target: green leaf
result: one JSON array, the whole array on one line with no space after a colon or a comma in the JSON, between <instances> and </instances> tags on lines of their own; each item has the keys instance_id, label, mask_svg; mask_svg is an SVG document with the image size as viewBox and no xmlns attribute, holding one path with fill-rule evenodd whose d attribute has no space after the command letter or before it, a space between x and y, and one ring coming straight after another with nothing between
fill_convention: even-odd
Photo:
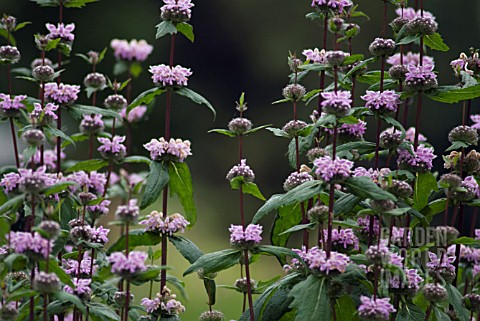
<instances>
[{"instance_id":1,"label":"green leaf","mask_svg":"<svg viewBox=\"0 0 480 321\"><path fill-rule=\"evenodd\" d=\"M361 198L351 194L344 194L334 202L334 212L336 216L342 215L343 214L347 214L354 209L357 204L361 201Z\"/></svg>"},{"instance_id":2,"label":"green leaf","mask_svg":"<svg viewBox=\"0 0 480 321\"><path fill-rule=\"evenodd\" d=\"M116 112L110 110L99 108L94 106L78 105L73 105L69 107L71 111L79 115L90 114L99 114L107 117L111 117L116 118L121 121L122 117Z\"/></svg>"},{"instance_id":3,"label":"green leaf","mask_svg":"<svg viewBox=\"0 0 480 321\"><path fill-rule=\"evenodd\" d=\"M205 105L210 109L213 114L215 120L216 114L216 112L214 108L204 97L192 90L188 88L184 87L177 89L174 91L175 93L190 99L192 101L197 104L204 105Z\"/></svg>"},{"instance_id":4,"label":"green leaf","mask_svg":"<svg viewBox=\"0 0 480 321\"><path fill-rule=\"evenodd\" d=\"M89 315L92 319L94 321L99 321L112 320L119 321L121 317L117 314L115 312L110 306L102 303L90 301L86 303L89 309Z\"/></svg>"},{"instance_id":5,"label":"green leaf","mask_svg":"<svg viewBox=\"0 0 480 321\"><path fill-rule=\"evenodd\" d=\"M326 278L320 278L317 276L309 275L307 279L299 283L293 287L289 294L289 297L293 297L293 301L290 305L291 308L296 308L297 312L295 317L295 321L318 321L320 315L323 320L330 320L331 316L331 306L328 292L329 286Z\"/></svg>"},{"instance_id":6,"label":"green leaf","mask_svg":"<svg viewBox=\"0 0 480 321\"><path fill-rule=\"evenodd\" d=\"M162 236L158 233L152 232L146 232L142 229L136 229L138 230L133 230L129 232L128 236L129 242L129 249L133 249L138 246L154 246L162 242ZM125 250L126 246L126 236L122 235L117 242L112 245L108 250L109 253Z\"/></svg>"},{"instance_id":7,"label":"green leaf","mask_svg":"<svg viewBox=\"0 0 480 321\"><path fill-rule=\"evenodd\" d=\"M293 189L284 194L278 194L274 195L269 199L266 202L257 212L253 218L252 223L256 223L267 214L281 207L282 206L289 205L296 202L301 202L309 199L321 193L324 188L322 181L308 181Z\"/></svg>"},{"instance_id":8,"label":"green leaf","mask_svg":"<svg viewBox=\"0 0 480 321\"><path fill-rule=\"evenodd\" d=\"M176 24L176 28L178 32L182 33L183 35L193 43L195 36L194 38L193 26L185 22L180 23Z\"/></svg>"},{"instance_id":9,"label":"green leaf","mask_svg":"<svg viewBox=\"0 0 480 321\"><path fill-rule=\"evenodd\" d=\"M421 211L428 203L428 198L431 192L438 190L437 182L435 178L432 173L428 172L426 173L417 173L414 189L414 195L413 197L414 201L413 208L417 210L417 211Z\"/></svg>"},{"instance_id":10,"label":"green leaf","mask_svg":"<svg viewBox=\"0 0 480 321\"><path fill-rule=\"evenodd\" d=\"M225 135L230 137L234 137L238 136L234 133L228 130L224 129L211 129L213 130L209 130L208 133L212 133L213 132Z\"/></svg>"},{"instance_id":11,"label":"green leaf","mask_svg":"<svg viewBox=\"0 0 480 321\"><path fill-rule=\"evenodd\" d=\"M147 282L156 280L159 276L161 272L162 269L167 269L167 267L150 266L144 271L134 275L131 280L133 285L139 286L144 284Z\"/></svg>"},{"instance_id":12,"label":"green leaf","mask_svg":"<svg viewBox=\"0 0 480 321\"><path fill-rule=\"evenodd\" d=\"M460 244L472 246L479 246L480 244L480 240L479 240L472 238L463 236L456 239L453 243L456 244Z\"/></svg>"},{"instance_id":13,"label":"green leaf","mask_svg":"<svg viewBox=\"0 0 480 321\"><path fill-rule=\"evenodd\" d=\"M170 178L169 185L171 193L177 195L183 208L185 212L185 217L189 222L190 227L194 226L197 218L197 213L193 195L193 188L191 175L187 164L182 162L171 162L169 166L169 176Z\"/></svg>"},{"instance_id":14,"label":"green leaf","mask_svg":"<svg viewBox=\"0 0 480 321\"><path fill-rule=\"evenodd\" d=\"M435 317L435 321L451 321L451 319L446 313L442 311L442 309L434 305L432 308L433 308L433 314ZM411 320L413 321L413 319Z\"/></svg>"},{"instance_id":15,"label":"green leaf","mask_svg":"<svg viewBox=\"0 0 480 321\"><path fill-rule=\"evenodd\" d=\"M30 0L38 4L42 7L55 7L59 5L59 0Z\"/></svg>"},{"instance_id":16,"label":"green leaf","mask_svg":"<svg viewBox=\"0 0 480 321\"><path fill-rule=\"evenodd\" d=\"M68 8L81 8L85 6L87 5L85 4L96 2L100 0L67 0L65 3L65 7Z\"/></svg>"},{"instance_id":17,"label":"green leaf","mask_svg":"<svg viewBox=\"0 0 480 321\"><path fill-rule=\"evenodd\" d=\"M275 136L282 137L290 139L291 137L290 135L281 129L277 128L275 128L267 127L266 129L274 134Z\"/></svg>"},{"instance_id":18,"label":"green leaf","mask_svg":"<svg viewBox=\"0 0 480 321\"><path fill-rule=\"evenodd\" d=\"M133 101L128 107L127 111L129 111L138 106L142 104L149 104L154 100L156 96L160 95L166 92L166 89L162 88L153 88L143 92L133 100Z\"/></svg>"},{"instance_id":19,"label":"green leaf","mask_svg":"<svg viewBox=\"0 0 480 321\"><path fill-rule=\"evenodd\" d=\"M243 176L238 176L231 180L230 183L232 189L237 190L241 188L242 188L242 193L251 195L259 199L264 201L266 200L255 183L251 182L245 182L245 181Z\"/></svg>"},{"instance_id":20,"label":"green leaf","mask_svg":"<svg viewBox=\"0 0 480 321\"><path fill-rule=\"evenodd\" d=\"M270 238L272 245L279 246L286 246L287 242L290 237L290 233L304 229L302 228L298 228L304 225L296 225L301 222L302 218L300 203L295 203L289 205L280 207L277 212L271 232ZM282 259L283 263L285 261Z\"/></svg>"},{"instance_id":21,"label":"green leaf","mask_svg":"<svg viewBox=\"0 0 480 321\"><path fill-rule=\"evenodd\" d=\"M168 238L169 240L176 248L183 257L192 264L198 260L203 254L203 253L193 242L188 239L181 236L169 236Z\"/></svg>"},{"instance_id":22,"label":"green leaf","mask_svg":"<svg viewBox=\"0 0 480 321\"><path fill-rule=\"evenodd\" d=\"M49 259L49 270L51 273L55 273L57 275L61 282L66 284L73 288L74 287L74 283L72 282L72 278L59 266L56 260ZM38 263L41 270L44 271L46 268L46 262L43 260L39 260Z\"/></svg>"},{"instance_id":23,"label":"green leaf","mask_svg":"<svg viewBox=\"0 0 480 321\"><path fill-rule=\"evenodd\" d=\"M253 128L243 133L244 136L247 135L254 133L260 130L265 129L270 126L272 125L270 124L266 125L264 125L254 128Z\"/></svg>"},{"instance_id":24,"label":"green leaf","mask_svg":"<svg viewBox=\"0 0 480 321\"><path fill-rule=\"evenodd\" d=\"M206 273L213 273L221 271L229 268L239 263L240 258L242 257L242 251L240 250L229 249L216 252L206 254L202 256L186 270L183 274L184 276L197 271L201 269Z\"/></svg>"},{"instance_id":25,"label":"green leaf","mask_svg":"<svg viewBox=\"0 0 480 321\"><path fill-rule=\"evenodd\" d=\"M148 158L143 156L127 156L129 157L125 157L122 161L122 163L143 163L149 165L153 162Z\"/></svg>"},{"instance_id":26,"label":"green leaf","mask_svg":"<svg viewBox=\"0 0 480 321\"><path fill-rule=\"evenodd\" d=\"M454 141L450 147L449 147L445 150L446 152L449 151L458 150L462 148L466 148L470 146L470 145L464 142L460 141Z\"/></svg>"},{"instance_id":27,"label":"green leaf","mask_svg":"<svg viewBox=\"0 0 480 321\"><path fill-rule=\"evenodd\" d=\"M68 187L73 185L77 185L77 183L73 182L61 182L63 183L58 183L54 185L49 187L45 190L44 189L43 194L46 198L47 197L51 195L59 193L67 190Z\"/></svg>"},{"instance_id":28,"label":"green leaf","mask_svg":"<svg viewBox=\"0 0 480 321\"><path fill-rule=\"evenodd\" d=\"M26 26L32 23L33 22L26 21L25 22L17 23L16 28L15 26L14 31L17 31L24 28Z\"/></svg>"},{"instance_id":29,"label":"green leaf","mask_svg":"<svg viewBox=\"0 0 480 321\"><path fill-rule=\"evenodd\" d=\"M167 185L169 181L169 175L167 166L165 164L157 162L152 162L150 165L150 172L148 176L144 193L142 199L140 207L142 209L144 209L155 202L160 196L162 191Z\"/></svg>"},{"instance_id":30,"label":"green leaf","mask_svg":"<svg viewBox=\"0 0 480 321\"><path fill-rule=\"evenodd\" d=\"M18 195L13 197L6 202L1 205L0 208L0 214L3 214L7 212L17 208L18 206L22 204L25 198L25 196L23 193L22 195Z\"/></svg>"},{"instance_id":31,"label":"green leaf","mask_svg":"<svg viewBox=\"0 0 480 321\"><path fill-rule=\"evenodd\" d=\"M356 72L362 69L371 63L372 63L378 60L378 57L372 57L363 61L358 64L347 73L345 74L344 79L349 77L353 75Z\"/></svg>"},{"instance_id":32,"label":"green leaf","mask_svg":"<svg viewBox=\"0 0 480 321\"><path fill-rule=\"evenodd\" d=\"M305 70L310 71L322 71L331 70L332 68L330 65L317 63L313 63L309 64L302 65L298 68Z\"/></svg>"},{"instance_id":33,"label":"green leaf","mask_svg":"<svg viewBox=\"0 0 480 321\"><path fill-rule=\"evenodd\" d=\"M364 55L362 54L352 54L354 55L347 56L342 64L343 66L347 66L359 61L361 61L364 59ZM351 29L348 31L353 31L352 35L355 31L355 29Z\"/></svg>"},{"instance_id":34,"label":"green leaf","mask_svg":"<svg viewBox=\"0 0 480 321\"><path fill-rule=\"evenodd\" d=\"M299 256L292 250L287 248L276 246L269 245L265 245L263 246L259 246L254 250L251 251L254 253L258 253L270 255L275 256L280 259L281 258L285 256L288 256L293 257L299 259Z\"/></svg>"},{"instance_id":35,"label":"green leaf","mask_svg":"<svg viewBox=\"0 0 480 321\"><path fill-rule=\"evenodd\" d=\"M74 145L75 147L75 141L62 131L54 127L49 126L45 126L47 127L44 127L44 131L52 136L60 137L62 139L69 142L69 143Z\"/></svg>"},{"instance_id":36,"label":"green leaf","mask_svg":"<svg viewBox=\"0 0 480 321\"><path fill-rule=\"evenodd\" d=\"M342 184L346 187L354 194L359 197L366 199L367 198L374 200L391 200L396 201L396 197L393 195L385 191L373 182L370 178L364 177L350 177Z\"/></svg>"},{"instance_id":37,"label":"green leaf","mask_svg":"<svg viewBox=\"0 0 480 321\"><path fill-rule=\"evenodd\" d=\"M143 70L141 64L137 62L135 62L130 64L129 72L132 77L134 78L138 78ZM128 83L127 81L125 85L129 84ZM120 88L121 91L124 88Z\"/></svg>"},{"instance_id":38,"label":"green leaf","mask_svg":"<svg viewBox=\"0 0 480 321\"><path fill-rule=\"evenodd\" d=\"M12 46L16 46L16 41L12 34L8 35L8 34L7 30L3 29L0 28L0 36L6 39L10 38L10 43Z\"/></svg>"},{"instance_id":39,"label":"green leaf","mask_svg":"<svg viewBox=\"0 0 480 321\"><path fill-rule=\"evenodd\" d=\"M343 295L335 301L336 316L336 320L339 321L350 321L359 319L356 317L357 311L355 303L353 300L352 296L348 295Z\"/></svg>"},{"instance_id":40,"label":"green leaf","mask_svg":"<svg viewBox=\"0 0 480 321\"><path fill-rule=\"evenodd\" d=\"M71 140L72 140L76 143L78 142L82 142L87 140L91 137L89 135L81 133L77 133L70 136ZM62 148L64 148L70 145L71 144L70 141L64 140L62 143Z\"/></svg>"},{"instance_id":41,"label":"green leaf","mask_svg":"<svg viewBox=\"0 0 480 321\"><path fill-rule=\"evenodd\" d=\"M72 172L80 171L82 170L86 172L96 171L100 169L109 165L108 161L101 159L92 159L90 160L80 161L66 170L67 173Z\"/></svg>"},{"instance_id":42,"label":"green leaf","mask_svg":"<svg viewBox=\"0 0 480 321\"><path fill-rule=\"evenodd\" d=\"M447 288L448 297L448 301L453 307L456 313L456 315L460 321L469 321L470 319L470 314L464 306L463 307L462 301L463 297L461 293L459 292L457 288L450 284L445 284L446 290Z\"/></svg>"},{"instance_id":43,"label":"green leaf","mask_svg":"<svg viewBox=\"0 0 480 321\"><path fill-rule=\"evenodd\" d=\"M440 34L439 33L435 33L431 35L426 35L424 38L424 44L430 48L434 50L442 51L445 52L449 50L450 49L444 42Z\"/></svg>"},{"instance_id":44,"label":"green leaf","mask_svg":"<svg viewBox=\"0 0 480 321\"><path fill-rule=\"evenodd\" d=\"M255 320L260 321L276 321L280 320L285 313L290 310L289 306L292 300L293 299L288 297L289 292L287 288L282 288L276 284L266 289L261 295L254 303L253 310L254 308L254 316ZM250 317L249 310L246 310L238 321L251 321Z\"/></svg>"},{"instance_id":45,"label":"green leaf","mask_svg":"<svg viewBox=\"0 0 480 321\"><path fill-rule=\"evenodd\" d=\"M58 300L62 302L69 302L75 305L75 307L79 309L82 313L86 314L86 310L84 305L80 299L75 295L66 292L60 291L56 292L53 296Z\"/></svg>"},{"instance_id":46,"label":"green leaf","mask_svg":"<svg viewBox=\"0 0 480 321\"><path fill-rule=\"evenodd\" d=\"M419 307L411 302L407 302L407 303L403 305L402 309L399 310L396 318L395 321L411 321L424 320L425 318L425 312Z\"/></svg>"},{"instance_id":47,"label":"green leaf","mask_svg":"<svg viewBox=\"0 0 480 321\"><path fill-rule=\"evenodd\" d=\"M158 39L168 34L172 35L177 33L177 28L176 28L174 23L170 21L162 21L161 23L156 26L157 30L156 37L156 39Z\"/></svg>"},{"instance_id":48,"label":"green leaf","mask_svg":"<svg viewBox=\"0 0 480 321\"><path fill-rule=\"evenodd\" d=\"M474 99L480 97L480 84L475 86L467 87L466 88L456 89L459 87L452 87L442 88L440 87L436 90L430 93L426 94L430 99L441 102L453 104L463 100L467 100Z\"/></svg>"}]
</instances>

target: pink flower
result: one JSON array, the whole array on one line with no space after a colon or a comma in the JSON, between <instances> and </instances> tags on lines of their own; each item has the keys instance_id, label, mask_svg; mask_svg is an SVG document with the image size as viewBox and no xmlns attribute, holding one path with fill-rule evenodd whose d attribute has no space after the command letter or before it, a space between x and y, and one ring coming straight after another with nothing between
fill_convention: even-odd
<instances>
[{"instance_id":1,"label":"pink flower","mask_svg":"<svg viewBox=\"0 0 480 321\"><path fill-rule=\"evenodd\" d=\"M146 253L137 251L130 252L127 258L123 253L119 252L115 252L110 255L109 260L112 265L111 268L112 273L118 274L122 276L128 276L132 274L138 273L146 270L145 261L148 256Z\"/></svg>"},{"instance_id":2,"label":"pink flower","mask_svg":"<svg viewBox=\"0 0 480 321\"><path fill-rule=\"evenodd\" d=\"M126 40L113 39L110 44L114 52L114 56L118 59L129 60L127 61L135 60L141 62L146 60L153 50L153 46L149 45L145 40L138 40L134 39L129 42Z\"/></svg>"},{"instance_id":3,"label":"pink flower","mask_svg":"<svg viewBox=\"0 0 480 321\"><path fill-rule=\"evenodd\" d=\"M59 105L66 104L64 105L73 104L78 98L78 94L80 91L80 86L76 85L68 85L62 83L58 84L54 82L46 83L44 87L45 87L45 97L51 101L56 103Z\"/></svg>"},{"instance_id":4,"label":"pink flower","mask_svg":"<svg viewBox=\"0 0 480 321\"><path fill-rule=\"evenodd\" d=\"M391 65L408 65L412 64L417 66L418 64L419 66L420 58L420 54L418 53L407 52L407 53L403 55L403 62L402 64L400 52L391 56L387 59L387 63ZM424 65L430 64L434 64L434 60L432 57L424 55L422 60Z\"/></svg>"},{"instance_id":5,"label":"pink flower","mask_svg":"<svg viewBox=\"0 0 480 321\"><path fill-rule=\"evenodd\" d=\"M245 229L245 231L241 225L233 225L233 223L229 229L230 233L230 243L234 246L245 247L245 246L249 247L260 244L262 237L260 236L263 230L262 226L254 224L249 224Z\"/></svg>"},{"instance_id":6,"label":"pink flower","mask_svg":"<svg viewBox=\"0 0 480 321\"><path fill-rule=\"evenodd\" d=\"M166 159L168 160L173 159L174 161L183 162L187 156L192 155L190 147L191 145L190 141L186 140L176 139L171 138L168 142L162 137L159 139L153 139L148 143L143 146L150 152L150 156L152 160L157 161Z\"/></svg>"},{"instance_id":7,"label":"pink flower","mask_svg":"<svg viewBox=\"0 0 480 321\"><path fill-rule=\"evenodd\" d=\"M54 39L60 38L65 41L68 42L73 42L75 37L73 33L71 32L73 32L75 28L75 24L73 23L65 25L62 23L60 23L56 26L52 24L48 23L47 22L46 27L49 31L48 38L53 40Z\"/></svg>"},{"instance_id":8,"label":"pink flower","mask_svg":"<svg viewBox=\"0 0 480 321\"><path fill-rule=\"evenodd\" d=\"M368 91L367 89L366 95L361 96L362 99L366 101L365 107L369 108L374 111L385 113L390 112L394 112L397 110L398 106L401 102L400 95L393 90L386 90L382 92L378 91Z\"/></svg>"},{"instance_id":9,"label":"pink flower","mask_svg":"<svg viewBox=\"0 0 480 321\"><path fill-rule=\"evenodd\" d=\"M147 110L147 106L143 105L134 108L129 111L128 115L127 117L126 110L127 109L122 109L119 114L122 118L127 120L129 123L133 123L141 121Z\"/></svg>"},{"instance_id":10,"label":"pink flower","mask_svg":"<svg viewBox=\"0 0 480 321\"><path fill-rule=\"evenodd\" d=\"M353 166L353 162L345 159L341 159L337 157L333 161L330 156L325 156L316 159L313 163L315 167L315 174L328 183L334 180L339 179L345 178L349 177L351 173L351 169Z\"/></svg>"},{"instance_id":11,"label":"pink flower","mask_svg":"<svg viewBox=\"0 0 480 321\"><path fill-rule=\"evenodd\" d=\"M172 68L168 66L161 64L163 65L150 66L149 72L153 74L152 79L155 84L160 85L164 87L167 86L175 86L173 85L182 86L187 86L188 78L186 78L193 74L190 69L182 67L178 65Z\"/></svg>"},{"instance_id":12,"label":"pink flower","mask_svg":"<svg viewBox=\"0 0 480 321\"><path fill-rule=\"evenodd\" d=\"M4 112L14 111L18 111L20 109L25 108L25 105L21 102L27 98L27 96L25 95L18 95L13 97L13 98L9 95L1 93L0 96L0 108L2 108Z\"/></svg>"},{"instance_id":13,"label":"pink flower","mask_svg":"<svg viewBox=\"0 0 480 321\"><path fill-rule=\"evenodd\" d=\"M371 320L385 321L389 320L391 314L397 311L390 302L389 304L390 298L378 298L376 299L365 296L361 296L360 299L362 303L361 304L358 309L359 315L362 319Z\"/></svg>"},{"instance_id":14,"label":"pink flower","mask_svg":"<svg viewBox=\"0 0 480 321\"><path fill-rule=\"evenodd\" d=\"M324 64L326 63L325 57L325 53L326 53L324 49L320 50L317 48L312 49L307 49L302 52L302 53L306 58L308 60L313 63L317 63Z\"/></svg>"},{"instance_id":15,"label":"pink flower","mask_svg":"<svg viewBox=\"0 0 480 321\"><path fill-rule=\"evenodd\" d=\"M145 231L152 231L161 233L165 233L171 235L178 232L183 232L189 223L183 216L177 213L166 217L162 212L152 211L145 219L138 224L146 225Z\"/></svg>"}]
</instances>

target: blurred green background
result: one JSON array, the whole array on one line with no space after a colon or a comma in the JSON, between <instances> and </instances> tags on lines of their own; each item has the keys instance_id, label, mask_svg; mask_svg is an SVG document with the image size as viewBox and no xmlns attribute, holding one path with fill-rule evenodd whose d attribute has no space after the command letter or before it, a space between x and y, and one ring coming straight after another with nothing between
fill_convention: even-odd
<instances>
[{"instance_id":1,"label":"blurred green background","mask_svg":"<svg viewBox=\"0 0 480 321\"><path fill-rule=\"evenodd\" d=\"M230 190L225 174L238 161L236 140L207 132L211 128L224 128L230 119L235 116L235 103L241 92L245 90L249 108L246 115L255 125L272 124L279 128L291 118L291 105L272 105L271 102L281 98L281 91L288 81L287 55L290 50L300 56L303 49L321 46L322 30L318 24L303 18L310 10L310 0L196 0L192 20L196 37L194 45L184 38L178 38L175 62L192 69L194 73L189 82L189 87L205 96L217 108L217 118L213 122L211 113L202 106L197 106L182 98L173 97L172 136L192 140L193 155L188 161L194 179L195 195L199 216L197 225L185 235L195 241L205 253L229 247L228 228L231 223L239 224L238 194ZM156 47L145 65L144 73L133 84L133 97L152 86L146 67L153 64L167 63L170 43L166 38L155 40L155 25L160 22L159 9L163 2L156 0L101 0L82 9L66 9L63 21L76 23L74 53L83 53L108 47L111 39L145 39ZM455 80L448 63L471 46L480 47L480 1L462 0L453 1L425 0L425 9L433 12L440 26L439 31L452 50L445 53L433 51L441 84L454 84ZM246 138L244 154L257 176L256 182L266 197L282 191L282 183L291 171L284 156L288 142L265 131ZM46 33L45 22L58 22L58 9L38 7L35 3L25 0L0 0L0 12L16 16L19 21L32 21L31 25L15 34L23 58L18 66L28 66L40 53L34 48L33 33ZM427 102L424 112L421 130L439 152L447 147L446 135L461 119L460 106ZM368 56L368 44L380 34L382 20L380 16L384 2L377 0L358 0L359 9L367 13L372 19L361 24L361 35L354 40L354 51ZM153 137L164 136L164 98L160 96L149 119L139 125L134 133L135 153L146 154L142 145ZM190 299L184 303L188 311L183 315L183 320L195 320L199 314L207 308L202 282L193 275L185 278ZM240 316L242 296L229 290L219 288L217 308L226 312L226 321ZM62 77L65 83L81 83L90 68L80 58L73 56ZM254 279L266 280L282 273L281 268L274 259L263 258L253 266ZM0 164L12 164L10 135L5 125L1 129ZM171 249L168 263L176 269L170 272L180 278L188 264ZM23 80L15 79L13 84L14 92L36 96L36 87ZM240 272L235 268L220 274L216 283L232 285ZM114 59L110 49L106 60L97 67L99 71L111 76ZM262 203L247 196L247 216L251 218ZM302 82L309 90L316 89L318 78L312 73ZM80 143L76 150L68 150L69 158L83 159L84 148ZM6 92L6 67L0 67L0 92ZM64 128L71 133L76 132L78 124L70 120ZM302 118L307 118L314 106L301 107ZM265 220L264 238L267 243L271 221ZM139 289L136 298L137 304L145 291ZM394 17L394 8L389 6L389 19ZM81 103L88 104L86 96L82 94ZM177 203L170 210L182 211ZM478 101L473 106L473 113L478 112ZM437 157L436 166L441 168L441 160ZM370 129L366 139L373 139ZM366 87L361 87L356 93L361 93ZM295 245L297 240L292 238L291 245ZM110 94L106 90L100 97Z\"/></svg>"}]
</instances>

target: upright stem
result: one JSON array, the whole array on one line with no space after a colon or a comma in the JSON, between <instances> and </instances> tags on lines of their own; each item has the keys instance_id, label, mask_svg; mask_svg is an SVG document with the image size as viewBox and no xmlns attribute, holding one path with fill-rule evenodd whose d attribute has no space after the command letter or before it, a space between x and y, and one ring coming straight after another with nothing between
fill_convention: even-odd
<instances>
[{"instance_id":1,"label":"upright stem","mask_svg":"<svg viewBox=\"0 0 480 321\"><path fill-rule=\"evenodd\" d=\"M57 161L57 174L61 172L61 138L57 137L56 147ZM62 107L61 104L57 110L57 129L61 131L62 125ZM59 12L59 23L62 23L63 19L63 3L64 2L60 1ZM58 69L61 70L62 64L62 54L59 49L57 58L58 64ZM61 83L61 76L59 75L57 79L57 83Z\"/></svg>"},{"instance_id":2,"label":"upright stem","mask_svg":"<svg viewBox=\"0 0 480 321\"><path fill-rule=\"evenodd\" d=\"M380 146L379 148L381 129L381 119L377 114L378 120L377 118L377 123L376 142L375 153L374 168L378 170L379 156L379 152ZM383 93L384 89L384 83L385 63L385 55L381 55L381 63L380 84L380 93ZM385 4L385 9L386 7L386 2ZM385 11L386 13L386 8Z\"/></svg>"},{"instance_id":3,"label":"upright stem","mask_svg":"<svg viewBox=\"0 0 480 321\"><path fill-rule=\"evenodd\" d=\"M323 31L323 39L322 49L326 50L327 45L328 27L328 13L325 13ZM325 87L325 71L322 70L320 73L320 88L318 89L323 90ZM319 98L317 110L319 114L320 115L322 111L322 107L321 104L323 100L323 99L322 95L319 95Z\"/></svg>"},{"instance_id":4,"label":"upright stem","mask_svg":"<svg viewBox=\"0 0 480 321\"><path fill-rule=\"evenodd\" d=\"M387 17L387 1L385 0L383 0L384 2L383 23L382 30L382 35L384 39L386 36L388 22Z\"/></svg>"},{"instance_id":5,"label":"upright stem","mask_svg":"<svg viewBox=\"0 0 480 321\"><path fill-rule=\"evenodd\" d=\"M126 280L126 292L125 311L125 321L128 321L129 310L130 300L130 280L128 277ZM126 254L125 254L128 261L129 255L129 224L127 221L126 225L125 242L125 248Z\"/></svg>"},{"instance_id":6,"label":"upright stem","mask_svg":"<svg viewBox=\"0 0 480 321\"><path fill-rule=\"evenodd\" d=\"M245 270L247 282L247 294L249 306L250 318L251 321L255 321L255 317L253 307L253 302L251 284L251 279L250 274L248 250L244 250L245 264Z\"/></svg>"},{"instance_id":7,"label":"upright stem","mask_svg":"<svg viewBox=\"0 0 480 321\"><path fill-rule=\"evenodd\" d=\"M15 159L17 169L18 168L20 167L20 163L18 149L16 136L13 118L11 117L9 117L11 132L14 149Z\"/></svg>"},{"instance_id":8,"label":"upright stem","mask_svg":"<svg viewBox=\"0 0 480 321\"><path fill-rule=\"evenodd\" d=\"M423 91L419 91L418 94L417 108L416 117L415 135L414 142L414 150L417 151L418 143L419 143L420 125L422 105L422 95Z\"/></svg>"}]
</instances>

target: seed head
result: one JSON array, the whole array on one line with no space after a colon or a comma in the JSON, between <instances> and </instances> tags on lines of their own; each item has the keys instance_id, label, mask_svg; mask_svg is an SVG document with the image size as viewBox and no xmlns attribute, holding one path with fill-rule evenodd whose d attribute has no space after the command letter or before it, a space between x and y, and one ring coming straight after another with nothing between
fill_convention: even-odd
<instances>
[{"instance_id":1,"label":"seed head","mask_svg":"<svg viewBox=\"0 0 480 321\"><path fill-rule=\"evenodd\" d=\"M393 65L389 70L389 74L393 79L398 80L404 80L408 71L408 68L404 65Z\"/></svg>"},{"instance_id":2,"label":"seed head","mask_svg":"<svg viewBox=\"0 0 480 321\"><path fill-rule=\"evenodd\" d=\"M39 226L39 229L42 230L48 239L56 239L60 232L60 226L57 222L53 221L42 221Z\"/></svg>"},{"instance_id":3,"label":"seed head","mask_svg":"<svg viewBox=\"0 0 480 321\"><path fill-rule=\"evenodd\" d=\"M126 99L121 95L117 94L115 94L107 97L104 102L105 107L112 110L119 111L127 107L128 104Z\"/></svg>"},{"instance_id":4,"label":"seed head","mask_svg":"<svg viewBox=\"0 0 480 321\"><path fill-rule=\"evenodd\" d=\"M297 120L293 120L288 122L287 122L282 129L285 132L292 137L294 137L299 136L300 132L306 127L307 127L307 123L303 121Z\"/></svg>"},{"instance_id":5,"label":"seed head","mask_svg":"<svg viewBox=\"0 0 480 321\"><path fill-rule=\"evenodd\" d=\"M236 280L234 286L238 289L236 290L242 293L247 293L247 278L241 278ZM257 287L257 281L253 280L255 279L250 279L250 287L252 291L256 289Z\"/></svg>"},{"instance_id":6,"label":"seed head","mask_svg":"<svg viewBox=\"0 0 480 321\"><path fill-rule=\"evenodd\" d=\"M84 85L87 87L98 89L103 89L106 85L106 79L104 75L100 73L94 72L96 73L91 73L86 76L84 80ZM116 104L112 101L115 100L114 98L111 99L113 100L108 102L108 104ZM105 103L107 104L106 100ZM106 107L109 108L111 107Z\"/></svg>"},{"instance_id":7,"label":"seed head","mask_svg":"<svg viewBox=\"0 0 480 321\"><path fill-rule=\"evenodd\" d=\"M407 182L398 180L392 180L392 184L391 185L388 189L388 191L397 197L401 199L405 199L413 195L413 190L411 186Z\"/></svg>"},{"instance_id":8,"label":"seed head","mask_svg":"<svg viewBox=\"0 0 480 321\"><path fill-rule=\"evenodd\" d=\"M433 19L429 17L424 17L418 16L406 23L406 34L409 35L415 35L424 36L433 34L437 31L438 27L438 25Z\"/></svg>"},{"instance_id":9,"label":"seed head","mask_svg":"<svg viewBox=\"0 0 480 321\"><path fill-rule=\"evenodd\" d=\"M207 311L202 313L199 318L199 321L222 321L224 320L224 316L223 313L217 310L213 310L211 311Z\"/></svg>"},{"instance_id":10,"label":"seed head","mask_svg":"<svg viewBox=\"0 0 480 321\"><path fill-rule=\"evenodd\" d=\"M308 210L307 215L310 221L312 222L316 222L320 223L326 221L328 218L329 214L329 210L328 206L324 205L317 205Z\"/></svg>"}]
</instances>

